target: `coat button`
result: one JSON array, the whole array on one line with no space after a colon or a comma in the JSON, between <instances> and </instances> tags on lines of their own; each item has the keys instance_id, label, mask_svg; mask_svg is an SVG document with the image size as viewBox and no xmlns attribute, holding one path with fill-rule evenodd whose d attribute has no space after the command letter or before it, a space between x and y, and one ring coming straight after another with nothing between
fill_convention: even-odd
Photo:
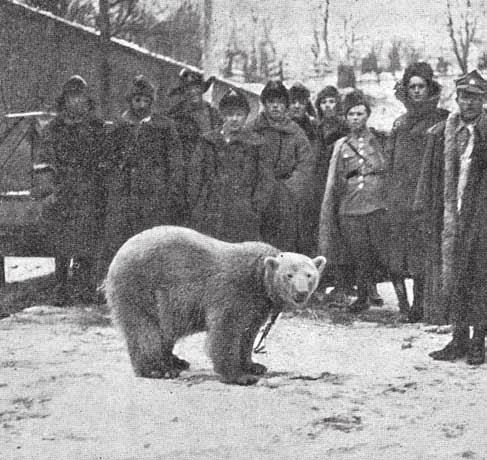
<instances>
[{"instance_id":1,"label":"coat button","mask_svg":"<svg viewBox=\"0 0 487 460\"><path fill-rule=\"evenodd\" d=\"M359 189L363 189L364 187L364 183L362 182L360 182L358 186Z\"/></svg>"}]
</instances>

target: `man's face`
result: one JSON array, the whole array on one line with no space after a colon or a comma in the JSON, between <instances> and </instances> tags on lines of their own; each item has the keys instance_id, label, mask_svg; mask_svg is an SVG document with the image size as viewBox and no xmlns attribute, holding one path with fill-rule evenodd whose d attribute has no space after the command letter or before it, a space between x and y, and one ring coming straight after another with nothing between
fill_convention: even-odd
<instances>
[{"instance_id":1,"label":"man's face","mask_svg":"<svg viewBox=\"0 0 487 460\"><path fill-rule=\"evenodd\" d=\"M347 123L352 132L359 132L365 128L369 117L367 109L364 105L357 105L348 110L346 117Z\"/></svg>"},{"instance_id":2,"label":"man's face","mask_svg":"<svg viewBox=\"0 0 487 460\"><path fill-rule=\"evenodd\" d=\"M187 104L191 107L196 108L202 106L203 97L203 93L202 88L198 85L189 85L184 91L184 98Z\"/></svg>"},{"instance_id":3,"label":"man's face","mask_svg":"<svg viewBox=\"0 0 487 460\"><path fill-rule=\"evenodd\" d=\"M131 99L131 109L133 113L137 118L141 119L146 117L150 114L151 110L152 102L152 98L146 95L134 95Z\"/></svg>"},{"instance_id":4,"label":"man's face","mask_svg":"<svg viewBox=\"0 0 487 460\"><path fill-rule=\"evenodd\" d=\"M294 119L299 119L304 118L305 115L308 102L309 101L301 99L297 99L292 101L291 102L289 108L289 115Z\"/></svg>"},{"instance_id":5,"label":"man's face","mask_svg":"<svg viewBox=\"0 0 487 460\"><path fill-rule=\"evenodd\" d=\"M247 118L248 114L246 110L239 108L235 107L224 110L222 114L224 122L224 130L229 133L234 133L242 130L245 125Z\"/></svg>"},{"instance_id":6,"label":"man's face","mask_svg":"<svg viewBox=\"0 0 487 460\"><path fill-rule=\"evenodd\" d=\"M68 94L65 99L65 108L69 115L73 118L81 118L88 114L90 108L90 104L87 96L83 94Z\"/></svg>"},{"instance_id":7,"label":"man's face","mask_svg":"<svg viewBox=\"0 0 487 460\"><path fill-rule=\"evenodd\" d=\"M459 107L461 116L464 120L468 121L476 119L482 112L485 95L481 94L475 93L463 90L459 90L457 94L457 98L456 100Z\"/></svg>"},{"instance_id":8,"label":"man's face","mask_svg":"<svg viewBox=\"0 0 487 460\"><path fill-rule=\"evenodd\" d=\"M272 120L278 122L284 120L286 113L287 108L286 103L283 99L279 98L275 99L270 99L265 102L264 106L266 115Z\"/></svg>"},{"instance_id":9,"label":"man's face","mask_svg":"<svg viewBox=\"0 0 487 460\"><path fill-rule=\"evenodd\" d=\"M336 115L337 105L337 101L335 97L324 97L320 102L320 107L323 113L324 118L325 117L332 117Z\"/></svg>"},{"instance_id":10,"label":"man's face","mask_svg":"<svg viewBox=\"0 0 487 460\"><path fill-rule=\"evenodd\" d=\"M413 76L409 81L407 91L408 89L408 95L411 100L418 102L423 101L428 98L428 88L426 80L419 76Z\"/></svg>"}]
</instances>

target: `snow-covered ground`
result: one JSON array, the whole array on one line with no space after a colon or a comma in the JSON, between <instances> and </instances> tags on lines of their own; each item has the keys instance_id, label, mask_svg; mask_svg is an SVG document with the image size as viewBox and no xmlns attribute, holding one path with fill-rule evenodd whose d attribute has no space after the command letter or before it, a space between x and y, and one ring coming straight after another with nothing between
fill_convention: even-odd
<instances>
[{"instance_id":1,"label":"snow-covered ground","mask_svg":"<svg viewBox=\"0 0 487 460\"><path fill-rule=\"evenodd\" d=\"M0 321L0 460L7 460L157 460L223 460L422 459L487 459L487 400L484 395L487 384L486 366L470 367L464 362L442 363L431 360L427 353L444 345L450 338L444 329L421 325L402 325L392 322L364 322L352 316L341 322L289 316L278 320L266 342L267 353L255 355L255 360L268 366L270 372L254 387L227 386L219 382L204 351L204 333L190 337L177 344L176 353L191 362L191 369L174 380L148 380L134 377L123 340L110 323L105 311L92 308L37 306ZM385 307L373 310L376 315L397 311L392 289L386 282L378 287L386 302ZM22 261L18 262L16 270L22 271Z\"/></svg>"}]
</instances>

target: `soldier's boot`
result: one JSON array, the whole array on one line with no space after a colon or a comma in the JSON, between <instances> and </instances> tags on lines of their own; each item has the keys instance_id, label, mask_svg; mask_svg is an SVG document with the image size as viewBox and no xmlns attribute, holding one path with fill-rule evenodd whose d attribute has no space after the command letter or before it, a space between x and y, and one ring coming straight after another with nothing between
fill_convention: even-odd
<instances>
[{"instance_id":1,"label":"soldier's boot","mask_svg":"<svg viewBox=\"0 0 487 460\"><path fill-rule=\"evenodd\" d=\"M471 365L479 365L485 363L485 328L480 326L475 326L473 332L473 336L468 348L467 355L467 363Z\"/></svg>"},{"instance_id":2,"label":"soldier's boot","mask_svg":"<svg viewBox=\"0 0 487 460\"><path fill-rule=\"evenodd\" d=\"M423 308L423 303L424 281L422 278L414 278L413 291L414 298L412 306L409 312L408 317L410 323L422 322L424 313Z\"/></svg>"},{"instance_id":3,"label":"soldier's boot","mask_svg":"<svg viewBox=\"0 0 487 460\"><path fill-rule=\"evenodd\" d=\"M367 286L369 304L371 305L378 306L382 306L384 305L384 301L380 295L379 294L377 289L377 285L374 283L369 283Z\"/></svg>"},{"instance_id":4,"label":"soldier's boot","mask_svg":"<svg viewBox=\"0 0 487 460\"><path fill-rule=\"evenodd\" d=\"M446 361L453 361L465 357L469 349L469 329L468 325L462 323L454 325L452 339L443 349L432 352L428 355L435 360Z\"/></svg>"},{"instance_id":5,"label":"soldier's boot","mask_svg":"<svg viewBox=\"0 0 487 460\"><path fill-rule=\"evenodd\" d=\"M348 308L349 312L356 313L369 309L368 298L368 293L367 284L359 284L357 289L358 293L358 297Z\"/></svg>"},{"instance_id":6,"label":"soldier's boot","mask_svg":"<svg viewBox=\"0 0 487 460\"><path fill-rule=\"evenodd\" d=\"M410 308L407 296L407 292L404 278L396 276L392 276L392 283L398 300L398 304L400 315L400 320L404 322L408 322L408 316Z\"/></svg>"}]
</instances>

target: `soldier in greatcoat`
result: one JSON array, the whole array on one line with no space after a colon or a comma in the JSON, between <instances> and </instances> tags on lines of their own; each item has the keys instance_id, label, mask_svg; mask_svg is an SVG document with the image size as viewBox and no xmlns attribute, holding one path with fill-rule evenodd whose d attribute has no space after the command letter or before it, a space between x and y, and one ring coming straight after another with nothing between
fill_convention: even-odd
<instances>
[{"instance_id":1,"label":"soldier in greatcoat","mask_svg":"<svg viewBox=\"0 0 487 460\"><path fill-rule=\"evenodd\" d=\"M426 257L422 233L421 220L413 206L420 168L425 150L428 129L448 116L448 112L437 107L440 97L441 87L433 78L433 71L428 63L418 62L407 67L401 80L397 83L395 91L397 99L403 103L407 112L395 120L391 134L388 141L389 181L387 197L391 228L391 244L390 269L395 280L400 286L402 296L400 300L404 303L404 310L409 310L404 278L413 278L413 303L408 315L409 321L416 322L423 319L423 292L426 286L430 290L431 261Z\"/></svg>"},{"instance_id":2,"label":"soldier in greatcoat","mask_svg":"<svg viewBox=\"0 0 487 460\"><path fill-rule=\"evenodd\" d=\"M169 109L167 114L175 123L178 135L181 142L184 177L183 191L186 202L185 224L192 227L190 216L195 205L189 196L191 169L202 159L193 157L202 151L199 146L204 133L220 128L223 124L219 111L203 99L203 95L209 90L215 79L211 77L205 80L202 74L188 69L184 69L180 72L177 85L169 92L169 96L177 100Z\"/></svg>"},{"instance_id":3,"label":"soldier in greatcoat","mask_svg":"<svg viewBox=\"0 0 487 460\"><path fill-rule=\"evenodd\" d=\"M116 122L106 144L107 148L110 152L110 159L107 176L107 204L105 228L105 260L107 264L121 245L129 238L139 232L157 225L170 224L180 224L183 218L184 208L183 185L183 166L180 143L174 123L168 118L153 111L154 100L156 96L155 88L146 77L139 75L134 80L126 96L128 108Z\"/></svg>"},{"instance_id":4,"label":"soldier in greatcoat","mask_svg":"<svg viewBox=\"0 0 487 460\"><path fill-rule=\"evenodd\" d=\"M487 322L487 222L487 116L482 108L487 94L487 81L475 70L456 80L457 103L460 110L449 115L447 119L430 128L415 204L416 208L423 212L428 240L428 256L441 265L442 286L438 291L436 304L445 321L452 320L453 326L453 338L443 349L430 353L433 359L450 361L466 357L469 364L477 365L485 362L485 337ZM470 338L470 326L474 331Z\"/></svg>"},{"instance_id":5,"label":"soldier in greatcoat","mask_svg":"<svg viewBox=\"0 0 487 460\"><path fill-rule=\"evenodd\" d=\"M291 119L299 125L306 135L310 143L312 150L314 164L317 164L318 156L320 149L317 121L314 117L315 113L314 108L310 99L310 91L301 82L295 82L289 90L290 103L288 112ZM311 186L301 205L300 222L298 229L299 233L299 251L311 257L315 256L317 252L317 241L319 217L319 207L314 199L316 185L313 180L315 175L313 174Z\"/></svg>"},{"instance_id":6,"label":"soldier in greatcoat","mask_svg":"<svg viewBox=\"0 0 487 460\"><path fill-rule=\"evenodd\" d=\"M95 299L97 282L96 273L96 264L103 232L104 196L103 180L105 156L103 147L106 131L103 121L96 116L95 104L85 79L75 74L65 83L57 100L57 115L46 128L43 153L41 161L49 166L53 173L53 192L46 200L46 204L42 217L52 236L52 242L57 262L60 266L57 271L58 283L55 290L56 303L63 304L75 296L74 300L89 302ZM68 284L68 266L71 259L75 261L75 273L72 284Z\"/></svg>"},{"instance_id":7,"label":"soldier in greatcoat","mask_svg":"<svg viewBox=\"0 0 487 460\"><path fill-rule=\"evenodd\" d=\"M254 241L261 240L260 227L263 213L268 203L274 182L271 158L263 154L264 139L259 135L244 127L250 110L246 97L239 90L231 89L222 98L219 103L219 109L224 121L222 127L204 134L200 147L202 150L201 155L194 155L194 159L201 157L202 162L191 167L190 193L192 201L196 203L192 211L193 228L219 239L231 242Z\"/></svg>"},{"instance_id":8,"label":"soldier in greatcoat","mask_svg":"<svg viewBox=\"0 0 487 460\"><path fill-rule=\"evenodd\" d=\"M281 81L270 81L265 86L260 97L264 108L252 125L252 129L264 139L263 153L273 165L274 185L269 203L264 213L261 229L261 233L263 240L285 251L299 251L299 225L301 218L301 207L304 199L309 195L311 188L311 180L314 168L314 157L310 142L301 128L287 116L287 111L289 104L289 93Z\"/></svg>"}]
</instances>

